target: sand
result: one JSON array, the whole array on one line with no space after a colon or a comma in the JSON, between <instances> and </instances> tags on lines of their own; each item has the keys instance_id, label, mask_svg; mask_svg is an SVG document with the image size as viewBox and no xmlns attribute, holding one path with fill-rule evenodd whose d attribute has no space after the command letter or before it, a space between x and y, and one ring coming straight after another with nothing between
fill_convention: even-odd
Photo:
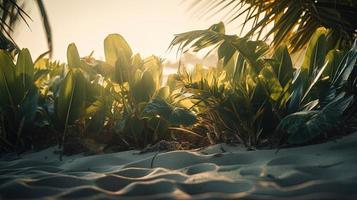
<instances>
[{"instance_id":1,"label":"sand","mask_svg":"<svg viewBox=\"0 0 357 200\"><path fill-rule=\"evenodd\" d=\"M129 151L110 154L89 156L77 155L66 157L62 162L58 160L58 155L53 154L54 147L39 152L22 155L20 159L10 161L0 160L0 199L24 199L28 198L37 199L128 199L132 200L149 199L270 199L357 199L357 132L337 140L315 145L277 150L267 150L247 151L241 147L234 147L222 144L217 145L198 151L176 151L156 154L156 152L141 154L136 151Z\"/></svg>"}]
</instances>

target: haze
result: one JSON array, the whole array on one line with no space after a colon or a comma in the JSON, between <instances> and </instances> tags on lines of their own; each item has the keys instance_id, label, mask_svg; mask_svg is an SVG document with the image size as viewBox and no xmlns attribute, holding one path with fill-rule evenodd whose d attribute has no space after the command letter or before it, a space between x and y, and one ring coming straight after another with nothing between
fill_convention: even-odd
<instances>
[{"instance_id":1,"label":"haze","mask_svg":"<svg viewBox=\"0 0 357 200\"><path fill-rule=\"evenodd\" d=\"M220 16L207 19L199 19L191 12L187 12L188 4L186 3L182 5L182 0L104 0L100 1L96 0L48 0L44 1L52 27L54 46L53 58L58 59L62 61L66 61L66 48L69 43L75 42L82 56L89 55L94 49L94 56L99 59L104 57L103 48L103 41L106 36L111 33L118 33L124 36L135 52L140 52L144 57L153 54L175 61L175 52L167 52L168 46L176 33L199 29L204 29L221 20ZM47 50L47 46L37 6L28 4L30 5L26 9L32 18L29 22L31 30L24 23L20 23L15 38L20 47L25 47L29 48L35 58L39 55ZM227 28L228 32L235 28L232 25Z\"/></svg>"}]
</instances>

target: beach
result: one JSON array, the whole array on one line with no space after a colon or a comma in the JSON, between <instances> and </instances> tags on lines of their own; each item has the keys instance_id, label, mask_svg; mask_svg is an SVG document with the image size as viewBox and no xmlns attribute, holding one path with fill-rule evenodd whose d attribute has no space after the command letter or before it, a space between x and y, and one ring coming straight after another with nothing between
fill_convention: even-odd
<instances>
[{"instance_id":1,"label":"beach","mask_svg":"<svg viewBox=\"0 0 357 200\"><path fill-rule=\"evenodd\" d=\"M18 159L10 161L3 158L0 162L0 199L136 199L258 199L357 199L357 132L343 138L321 144L281 149L247 151L241 146L231 146L224 144L214 145L201 150L139 153L139 151L128 151L109 154L86 156L81 154L64 157L63 161L59 161L58 156L53 153L54 147L38 152L24 154Z\"/></svg>"}]
</instances>

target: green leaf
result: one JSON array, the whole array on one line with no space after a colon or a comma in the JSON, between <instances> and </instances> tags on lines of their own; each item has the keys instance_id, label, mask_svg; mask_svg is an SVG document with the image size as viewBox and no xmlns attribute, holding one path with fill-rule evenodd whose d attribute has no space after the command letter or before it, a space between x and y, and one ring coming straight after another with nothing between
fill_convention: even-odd
<instances>
[{"instance_id":1,"label":"green leaf","mask_svg":"<svg viewBox=\"0 0 357 200\"><path fill-rule=\"evenodd\" d=\"M196 122L196 116L191 112L185 109L181 108L175 107L171 113L168 120L169 123L175 125L183 125L187 126L192 125Z\"/></svg>"},{"instance_id":2,"label":"green leaf","mask_svg":"<svg viewBox=\"0 0 357 200\"><path fill-rule=\"evenodd\" d=\"M346 109L350 104L353 98L352 96L346 97L344 93L341 94L319 111L307 111L297 112L287 116L283 118L277 128L277 132L278 131L288 134L288 143L293 144L305 144L316 138L316 137L329 130L334 126L337 121L341 120L343 114Z\"/></svg>"},{"instance_id":3,"label":"green leaf","mask_svg":"<svg viewBox=\"0 0 357 200\"><path fill-rule=\"evenodd\" d=\"M339 50L335 49L331 50L327 53L325 60L326 65L327 65L325 70L323 74L325 76L329 76L330 79L333 79L337 71L339 66L342 61L345 54L345 53Z\"/></svg>"},{"instance_id":4,"label":"green leaf","mask_svg":"<svg viewBox=\"0 0 357 200\"><path fill-rule=\"evenodd\" d=\"M57 99L56 106L56 114L58 121L60 130L66 127L65 126L73 124L82 114L84 112L86 88L86 81L80 70L72 68L67 74L65 78L62 83Z\"/></svg>"},{"instance_id":5,"label":"green leaf","mask_svg":"<svg viewBox=\"0 0 357 200\"><path fill-rule=\"evenodd\" d=\"M0 51L0 106L3 107L10 106L15 107L15 102L13 101L17 100L13 98L13 92L15 85L20 83L16 83L15 74L15 67L13 62L10 56L7 51L1 50Z\"/></svg>"},{"instance_id":6,"label":"green leaf","mask_svg":"<svg viewBox=\"0 0 357 200\"><path fill-rule=\"evenodd\" d=\"M81 66L81 62L80 58L76 45L73 43L72 43L68 46L67 51L67 58L68 66L72 68L80 67Z\"/></svg>"},{"instance_id":7,"label":"green leaf","mask_svg":"<svg viewBox=\"0 0 357 200\"><path fill-rule=\"evenodd\" d=\"M165 100L169 98L170 94L170 90L169 86L163 86L165 87L161 87L158 91L155 97L158 98Z\"/></svg>"},{"instance_id":8,"label":"green leaf","mask_svg":"<svg viewBox=\"0 0 357 200\"><path fill-rule=\"evenodd\" d=\"M147 105L143 111L143 115L146 116L153 116L158 115L172 125L193 125L196 121L196 117L193 113L188 110L181 108L172 106L165 101L161 99L155 99L150 102Z\"/></svg>"},{"instance_id":9,"label":"green leaf","mask_svg":"<svg viewBox=\"0 0 357 200\"><path fill-rule=\"evenodd\" d=\"M225 64L231 59L235 52L238 52L251 66L257 74L262 64L259 61L262 55L266 53L268 49L268 45L261 41L251 41L246 38L240 38L235 35L225 35L223 27L224 27L222 23L216 24L205 30L199 30L193 31L177 34L169 46L171 47L179 45L179 51L186 51L191 49L195 52L199 51L208 47L212 47L214 48L219 47L219 58L224 60Z\"/></svg>"},{"instance_id":10,"label":"green leaf","mask_svg":"<svg viewBox=\"0 0 357 200\"><path fill-rule=\"evenodd\" d=\"M340 64L338 69L337 72L333 78L332 84L337 87L340 87L344 85L350 77L352 72L355 67L357 60L357 41L356 39L352 47L343 60Z\"/></svg>"},{"instance_id":11,"label":"green leaf","mask_svg":"<svg viewBox=\"0 0 357 200\"><path fill-rule=\"evenodd\" d=\"M154 56L150 56L144 60L144 62L143 66L144 70L148 71L151 73L156 86L156 89L158 89L161 85L162 76L163 72L163 66L161 61L158 57Z\"/></svg>"},{"instance_id":12,"label":"green leaf","mask_svg":"<svg viewBox=\"0 0 357 200\"><path fill-rule=\"evenodd\" d=\"M23 102L21 103L20 108L21 115L25 118L25 123L27 123L28 124L33 122L33 120L35 117L38 106L39 94L39 92L36 86L32 84L32 85L29 89L28 94L27 92Z\"/></svg>"},{"instance_id":13,"label":"green leaf","mask_svg":"<svg viewBox=\"0 0 357 200\"><path fill-rule=\"evenodd\" d=\"M127 82L132 78L132 69L130 64L128 60L124 57L118 57L116 62L115 64L114 79L112 79L120 84L124 84L122 83Z\"/></svg>"},{"instance_id":14,"label":"green leaf","mask_svg":"<svg viewBox=\"0 0 357 200\"><path fill-rule=\"evenodd\" d=\"M154 94L156 90L157 85L151 72L149 71L144 71L141 77L142 78L134 83L133 82L133 87L131 89L132 94L136 103L144 102L148 102L152 97Z\"/></svg>"},{"instance_id":15,"label":"green leaf","mask_svg":"<svg viewBox=\"0 0 357 200\"><path fill-rule=\"evenodd\" d=\"M135 54L132 58L132 63L131 63L134 68L137 69L142 69L144 63L140 55L141 54L136 53L138 54Z\"/></svg>"},{"instance_id":16,"label":"green leaf","mask_svg":"<svg viewBox=\"0 0 357 200\"><path fill-rule=\"evenodd\" d=\"M33 84L34 72L34 65L29 51L27 50L29 49L22 49L19 54L17 60L16 66L16 70L15 75L16 73L16 79L21 82L22 87L22 91L24 91L28 90L31 85Z\"/></svg>"},{"instance_id":17,"label":"green leaf","mask_svg":"<svg viewBox=\"0 0 357 200\"><path fill-rule=\"evenodd\" d=\"M106 116L105 117L106 111L105 105L103 101L104 100L98 99L90 104L86 109L85 112L85 114L88 119L86 122L86 131L90 133L100 133L104 125L105 120Z\"/></svg>"},{"instance_id":18,"label":"green leaf","mask_svg":"<svg viewBox=\"0 0 357 200\"><path fill-rule=\"evenodd\" d=\"M277 62L272 65L275 73L277 76L281 85L284 86L290 81L292 80L294 71L291 58L286 45L282 45L277 48L278 49L274 52L273 59L274 57L276 61Z\"/></svg>"},{"instance_id":19,"label":"green leaf","mask_svg":"<svg viewBox=\"0 0 357 200\"><path fill-rule=\"evenodd\" d=\"M118 59L120 56L120 58L129 60L133 54L131 49L129 45L121 35L117 34L110 34L105 38L104 43L104 50L106 62L113 66L114 66Z\"/></svg>"},{"instance_id":20,"label":"green leaf","mask_svg":"<svg viewBox=\"0 0 357 200\"><path fill-rule=\"evenodd\" d=\"M303 69L307 69L309 71L309 75L314 74L314 75L317 73L318 69L322 67L324 64L325 57L327 53L328 43L327 45L326 34L326 29L322 28L318 28L315 32L311 38L308 45L303 62L302 67Z\"/></svg>"},{"instance_id":21,"label":"green leaf","mask_svg":"<svg viewBox=\"0 0 357 200\"><path fill-rule=\"evenodd\" d=\"M277 101L280 97L282 95L283 89L273 70L271 67L264 67L260 72L259 76L258 76L260 81L264 84L264 87L267 94L273 101Z\"/></svg>"},{"instance_id":22,"label":"green leaf","mask_svg":"<svg viewBox=\"0 0 357 200\"><path fill-rule=\"evenodd\" d=\"M223 59L223 65L226 66L228 62L232 59L233 56L236 51L234 47L228 42L223 42L219 47L217 53L218 53L218 57L219 59Z\"/></svg>"},{"instance_id":23,"label":"green leaf","mask_svg":"<svg viewBox=\"0 0 357 200\"><path fill-rule=\"evenodd\" d=\"M295 77L292 83L292 88L289 105L288 106L288 113L293 113L299 110L300 108L302 99L304 95L305 90L308 80L308 70L306 69L299 69L294 73L296 73Z\"/></svg>"}]
</instances>

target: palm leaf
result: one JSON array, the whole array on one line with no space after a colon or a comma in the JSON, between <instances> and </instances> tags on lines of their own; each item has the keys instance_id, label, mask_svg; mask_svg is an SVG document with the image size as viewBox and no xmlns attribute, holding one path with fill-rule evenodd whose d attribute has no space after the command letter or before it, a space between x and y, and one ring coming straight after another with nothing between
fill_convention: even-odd
<instances>
[{"instance_id":1,"label":"palm leaf","mask_svg":"<svg viewBox=\"0 0 357 200\"><path fill-rule=\"evenodd\" d=\"M225 28L223 22L213 25L209 28L205 30L199 30L193 31L177 34L171 43L170 47L178 46L178 51L185 52L189 50L196 52L209 47L213 48L218 47L218 51L219 59L223 59L224 63L227 64L235 54L236 51L251 65L257 74L260 71L258 70L264 66L260 61L261 57L267 52L268 46L264 42L260 41L251 41L245 38L240 38L235 35L225 35Z\"/></svg>"},{"instance_id":2,"label":"palm leaf","mask_svg":"<svg viewBox=\"0 0 357 200\"><path fill-rule=\"evenodd\" d=\"M20 50L16 42L12 37L16 23L19 21L23 21L29 28L28 19L32 20L31 18L23 8L28 4L28 1L12 0L2 0L0 3L0 48L8 50ZM40 14L41 15L44 29L45 29L47 42L49 49L51 55L53 48L53 43L51 27L49 21L45 7L42 0L36 0L36 3L39 8Z\"/></svg>"},{"instance_id":3,"label":"palm leaf","mask_svg":"<svg viewBox=\"0 0 357 200\"><path fill-rule=\"evenodd\" d=\"M246 36L251 37L256 36L260 39L264 39L273 38L272 43L274 47L278 47L282 43L287 43L293 51L299 50L306 45L317 28L322 27L329 29L328 35L331 39L331 45L336 45L345 48L349 48L356 36L357 24L356 20L357 16L357 5L356 1L343 0L339 1L328 0L322 1L316 1L310 0L306 1L286 0L263 0L259 1L245 0L197 0L193 1L185 1L190 5L191 9L205 16L213 16L219 13L226 13L226 21L230 22L235 21L242 21L241 34L246 26L250 24L249 31Z\"/></svg>"}]
</instances>

